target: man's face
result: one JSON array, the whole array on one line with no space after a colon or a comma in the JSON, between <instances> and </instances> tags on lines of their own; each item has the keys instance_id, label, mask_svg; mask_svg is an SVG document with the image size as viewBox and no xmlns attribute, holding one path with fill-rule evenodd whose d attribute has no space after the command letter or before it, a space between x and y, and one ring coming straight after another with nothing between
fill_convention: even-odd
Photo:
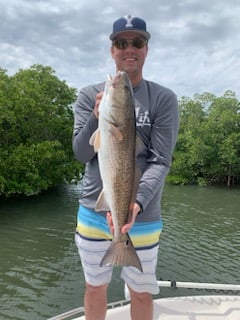
<instances>
[{"instance_id":1,"label":"man's face","mask_svg":"<svg viewBox=\"0 0 240 320\"><path fill-rule=\"evenodd\" d=\"M127 48L119 48L113 43L111 50L111 54L116 64L117 70L123 71L127 72L130 77L132 76L136 77L138 75L142 75L142 68L144 64L147 55L148 49L147 43L144 42L144 38L136 32L130 31L129 32L125 32L117 36L116 40L125 40L130 41L126 47ZM142 41L143 47L141 48L136 47L131 41L136 39L136 44Z\"/></svg>"}]
</instances>

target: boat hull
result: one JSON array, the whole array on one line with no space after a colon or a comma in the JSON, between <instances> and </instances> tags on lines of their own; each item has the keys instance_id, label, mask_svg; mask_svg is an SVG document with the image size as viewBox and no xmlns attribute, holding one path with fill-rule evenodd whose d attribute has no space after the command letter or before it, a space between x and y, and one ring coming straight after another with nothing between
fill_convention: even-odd
<instances>
[{"instance_id":1,"label":"boat hull","mask_svg":"<svg viewBox=\"0 0 240 320\"><path fill-rule=\"evenodd\" d=\"M224 320L240 320L240 296L227 296L211 295L209 296L193 296L170 298L161 298L154 301L154 316L153 320ZM106 320L120 320L124 319L126 320L130 319L129 304L127 305L108 310ZM86 318L83 316L81 317L75 318L75 320L82 320Z\"/></svg>"}]
</instances>

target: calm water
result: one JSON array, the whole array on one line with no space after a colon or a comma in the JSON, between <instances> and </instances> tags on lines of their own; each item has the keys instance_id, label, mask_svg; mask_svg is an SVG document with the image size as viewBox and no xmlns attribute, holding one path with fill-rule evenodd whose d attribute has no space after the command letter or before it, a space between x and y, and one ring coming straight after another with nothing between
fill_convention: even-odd
<instances>
[{"instance_id":1,"label":"calm water","mask_svg":"<svg viewBox=\"0 0 240 320\"><path fill-rule=\"evenodd\" d=\"M73 186L67 186L37 197L15 201L0 201L0 320L45 320L55 315L77 307L83 304L83 290L84 284L81 267L74 242L74 232L78 202L79 187ZM159 256L158 277L167 280L226 283L240 284L240 261L239 257L240 247L240 223L239 219L240 197L240 189L230 190L223 188L204 188L194 187L166 186L163 199L164 230L162 234L160 251ZM116 268L109 292L109 302L123 298L123 285L119 277L119 270ZM163 288L160 296L199 294L204 292L182 289L171 289Z\"/></svg>"}]
</instances>

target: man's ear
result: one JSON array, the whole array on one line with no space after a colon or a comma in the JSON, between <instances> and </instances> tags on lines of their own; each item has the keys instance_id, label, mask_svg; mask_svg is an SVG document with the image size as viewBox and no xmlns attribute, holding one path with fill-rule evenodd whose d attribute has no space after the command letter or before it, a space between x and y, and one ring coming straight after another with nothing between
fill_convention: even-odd
<instances>
[{"instance_id":1,"label":"man's ear","mask_svg":"<svg viewBox=\"0 0 240 320\"><path fill-rule=\"evenodd\" d=\"M113 59L114 57L114 47L112 45L110 48L110 52Z\"/></svg>"}]
</instances>

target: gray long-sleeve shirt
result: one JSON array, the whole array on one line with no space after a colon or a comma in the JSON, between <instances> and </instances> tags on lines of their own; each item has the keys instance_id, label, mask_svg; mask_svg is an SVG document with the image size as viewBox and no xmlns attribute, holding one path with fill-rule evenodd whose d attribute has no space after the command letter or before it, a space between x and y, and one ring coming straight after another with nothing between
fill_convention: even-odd
<instances>
[{"instance_id":1,"label":"gray long-sleeve shirt","mask_svg":"<svg viewBox=\"0 0 240 320\"><path fill-rule=\"evenodd\" d=\"M177 99L175 94L170 90L153 82L142 80L133 90L135 99L136 123L137 133L141 139L144 146L137 156L137 166L141 169L142 173L136 200L141 204L143 211L137 217L137 221L155 221L161 219L161 197L165 179L171 164L172 155L176 142L179 126L179 117ZM86 164L83 180L83 187L79 202L86 207L94 210L96 201L102 188L102 184L98 164L97 156L89 142L91 136L98 126L98 121L93 112L95 102L96 94L104 90L104 82L81 89L75 107L73 145L74 154L77 160ZM102 212L99 214L106 214Z\"/></svg>"}]
</instances>

